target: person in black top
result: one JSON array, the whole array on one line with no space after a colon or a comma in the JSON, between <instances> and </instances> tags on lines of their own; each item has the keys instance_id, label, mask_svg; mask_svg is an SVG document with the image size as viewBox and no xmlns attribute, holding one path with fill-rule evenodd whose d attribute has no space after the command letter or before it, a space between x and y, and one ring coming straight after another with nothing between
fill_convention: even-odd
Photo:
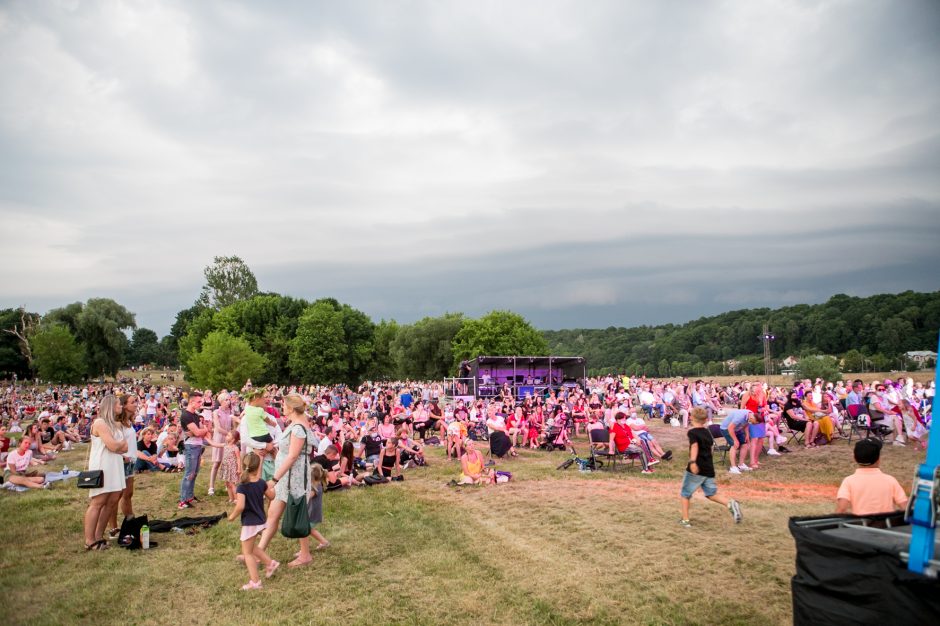
<instances>
[{"instance_id":1,"label":"person in black top","mask_svg":"<svg viewBox=\"0 0 940 626\"><path fill-rule=\"evenodd\" d=\"M138 456L135 465L136 472L151 471L162 471L166 468L158 461L157 446L154 436L154 431L150 426L141 431L140 437L137 443Z\"/></svg>"},{"instance_id":2,"label":"person in black top","mask_svg":"<svg viewBox=\"0 0 940 626\"><path fill-rule=\"evenodd\" d=\"M384 448L383 448L379 458L379 463L376 469L381 477L401 480L400 458L397 437L392 437L387 440Z\"/></svg>"},{"instance_id":3,"label":"person in black top","mask_svg":"<svg viewBox=\"0 0 940 626\"><path fill-rule=\"evenodd\" d=\"M338 449L333 445L329 445L325 450L323 454L314 456L311 460L312 463L320 465L327 473L327 480L326 491L338 489L351 484L352 480L350 476L340 474L340 455Z\"/></svg>"},{"instance_id":4,"label":"person in black top","mask_svg":"<svg viewBox=\"0 0 940 626\"><path fill-rule=\"evenodd\" d=\"M382 438L378 435L376 425L372 422L369 427L368 434L364 436L360 440L364 448L365 463L375 465L377 462L382 449Z\"/></svg>"},{"instance_id":5,"label":"person in black top","mask_svg":"<svg viewBox=\"0 0 940 626\"><path fill-rule=\"evenodd\" d=\"M712 449L714 441L710 432L705 426L708 414L702 406L692 410L691 419L693 427L687 433L690 444L689 460L680 492L682 516L679 522L682 527L691 528L689 516L690 500L695 491L700 488L709 500L727 506L736 524L742 520L740 505L736 500L727 498L718 494L712 457Z\"/></svg>"}]
</instances>

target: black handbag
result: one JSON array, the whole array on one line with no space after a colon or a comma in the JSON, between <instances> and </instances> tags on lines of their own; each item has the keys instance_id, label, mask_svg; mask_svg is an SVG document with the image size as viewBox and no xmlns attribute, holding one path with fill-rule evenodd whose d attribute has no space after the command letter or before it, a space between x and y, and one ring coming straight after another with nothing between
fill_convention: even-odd
<instances>
[{"instance_id":1,"label":"black handbag","mask_svg":"<svg viewBox=\"0 0 940 626\"><path fill-rule=\"evenodd\" d=\"M103 485L103 470L85 470L87 471L80 472L77 478L77 487L85 489L101 488Z\"/></svg>"},{"instance_id":2,"label":"black handbag","mask_svg":"<svg viewBox=\"0 0 940 626\"><path fill-rule=\"evenodd\" d=\"M102 487L104 475L103 470L87 470L80 472L77 478L77 487L83 489L93 489ZM86 468L90 462L91 446L92 444L89 444L89 449L88 456L86 459Z\"/></svg>"}]
</instances>

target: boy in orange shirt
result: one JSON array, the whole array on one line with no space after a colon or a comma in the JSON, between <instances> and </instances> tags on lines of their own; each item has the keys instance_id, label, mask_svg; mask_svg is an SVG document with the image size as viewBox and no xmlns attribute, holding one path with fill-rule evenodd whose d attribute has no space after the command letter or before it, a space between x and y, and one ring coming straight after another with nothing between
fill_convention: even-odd
<instances>
[{"instance_id":1,"label":"boy in orange shirt","mask_svg":"<svg viewBox=\"0 0 940 626\"><path fill-rule=\"evenodd\" d=\"M853 515L868 515L906 509L908 499L897 480L892 476L883 473L879 468L882 443L878 439L868 438L858 442L854 449L854 458L859 467L854 473L843 480L838 491L836 513L848 513L850 509Z\"/></svg>"}]
</instances>

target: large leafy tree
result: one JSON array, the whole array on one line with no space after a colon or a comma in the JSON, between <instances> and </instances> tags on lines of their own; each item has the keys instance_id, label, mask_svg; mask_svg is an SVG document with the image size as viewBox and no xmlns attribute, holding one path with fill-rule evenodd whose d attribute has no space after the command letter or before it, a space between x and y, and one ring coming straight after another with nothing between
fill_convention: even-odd
<instances>
[{"instance_id":1,"label":"large leafy tree","mask_svg":"<svg viewBox=\"0 0 940 626\"><path fill-rule=\"evenodd\" d=\"M214 319L216 312L211 309L201 309L194 319L188 324L186 334L179 339L178 350L178 359L184 370L188 373L190 372L190 361L192 357L199 353L202 348L203 341L214 328Z\"/></svg>"},{"instance_id":2,"label":"large leafy tree","mask_svg":"<svg viewBox=\"0 0 940 626\"><path fill-rule=\"evenodd\" d=\"M161 353L161 348L157 334L153 330L146 328L138 328L133 331L127 356L127 363L133 365L156 364L160 361Z\"/></svg>"},{"instance_id":3,"label":"large leafy tree","mask_svg":"<svg viewBox=\"0 0 940 626\"><path fill-rule=\"evenodd\" d=\"M396 379L400 377L397 366L391 352L391 346L399 331L399 326L395 320L387 321L383 319L375 326L373 357L366 375L371 379Z\"/></svg>"},{"instance_id":4,"label":"large leafy tree","mask_svg":"<svg viewBox=\"0 0 940 626\"><path fill-rule=\"evenodd\" d=\"M548 347L544 337L522 316L512 312L496 310L478 319L467 320L454 338L453 357L456 362L466 359L471 359L481 355L547 355Z\"/></svg>"},{"instance_id":5,"label":"large leafy tree","mask_svg":"<svg viewBox=\"0 0 940 626\"><path fill-rule=\"evenodd\" d=\"M264 294L229 305L217 313L214 319L214 327L235 336L240 336L247 340L255 351L265 356L267 360L266 370L255 381L260 383L275 382L282 383L291 379L289 360L291 342L295 336L299 319L309 304L305 300L274 294Z\"/></svg>"},{"instance_id":6,"label":"large leafy tree","mask_svg":"<svg viewBox=\"0 0 940 626\"><path fill-rule=\"evenodd\" d=\"M328 384L346 381L348 376L348 357L343 324L343 315L330 303L321 301L312 305L305 310L298 323L296 335L291 344L289 363L293 378L305 384Z\"/></svg>"},{"instance_id":7,"label":"large leafy tree","mask_svg":"<svg viewBox=\"0 0 940 626\"><path fill-rule=\"evenodd\" d=\"M84 378L86 365L85 360L84 350L64 324L50 324L44 326L32 336L30 341L38 376L42 379L56 383L78 383Z\"/></svg>"},{"instance_id":8,"label":"large leafy tree","mask_svg":"<svg viewBox=\"0 0 940 626\"><path fill-rule=\"evenodd\" d=\"M93 377L103 375L115 375L124 362L129 343L125 331L135 327L134 314L112 299L104 298L93 298L84 303L75 303L50 311L43 319L43 325L61 324L74 336L84 349L87 375Z\"/></svg>"},{"instance_id":9,"label":"large leafy tree","mask_svg":"<svg viewBox=\"0 0 940 626\"><path fill-rule=\"evenodd\" d=\"M389 346L389 353L395 364L399 375L410 378L427 379L440 379L453 372L453 340L465 322L462 313L447 313L439 317L426 317L413 324L401 326Z\"/></svg>"},{"instance_id":10,"label":"large leafy tree","mask_svg":"<svg viewBox=\"0 0 940 626\"><path fill-rule=\"evenodd\" d=\"M343 343L345 347L346 373L346 382L355 383L361 381L370 366L374 353L374 339L375 325L367 315L347 304L342 304L332 298L318 299L314 304L324 304L328 305L341 315L343 331Z\"/></svg>"},{"instance_id":11,"label":"large leafy tree","mask_svg":"<svg viewBox=\"0 0 940 626\"><path fill-rule=\"evenodd\" d=\"M265 368L265 358L253 350L245 339L232 336L220 331L213 331L206 336L198 353L191 357L188 363L191 381L198 386L216 390L227 388L240 388L249 379L255 379Z\"/></svg>"},{"instance_id":12,"label":"large leafy tree","mask_svg":"<svg viewBox=\"0 0 940 626\"><path fill-rule=\"evenodd\" d=\"M247 300L258 294L258 285L256 277L244 261L239 256L216 256L212 264L203 269L206 282L196 302L197 306L218 310L242 300Z\"/></svg>"}]
</instances>

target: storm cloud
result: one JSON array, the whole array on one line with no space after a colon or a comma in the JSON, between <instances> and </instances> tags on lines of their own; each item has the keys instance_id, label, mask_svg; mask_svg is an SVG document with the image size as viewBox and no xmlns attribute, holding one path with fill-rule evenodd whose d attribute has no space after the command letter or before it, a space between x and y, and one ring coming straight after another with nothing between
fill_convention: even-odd
<instances>
[{"instance_id":1,"label":"storm cloud","mask_svg":"<svg viewBox=\"0 0 940 626\"><path fill-rule=\"evenodd\" d=\"M177 311L193 303L213 255L239 254L254 269L262 289L308 298L333 296L379 318L409 321L451 310L477 316L495 308L513 308L542 328L678 322L734 308L824 301L831 295L940 289L940 37L940 4L929 0L901 2L806 1L798 2L198 2L9 2L0 7L0 216L3 226L1 300L37 310L98 296L113 297L138 314L138 324L166 333Z\"/></svg>"}]
</instances>

